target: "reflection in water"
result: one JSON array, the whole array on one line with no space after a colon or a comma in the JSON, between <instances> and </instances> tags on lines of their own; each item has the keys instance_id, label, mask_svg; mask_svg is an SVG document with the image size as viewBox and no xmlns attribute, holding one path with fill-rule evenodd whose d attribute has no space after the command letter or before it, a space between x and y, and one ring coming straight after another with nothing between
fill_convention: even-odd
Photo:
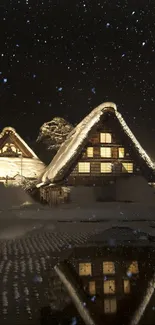
<instances>
[{"instance_id":1,"label":"reflection in water","mask_svg":"<svg viewBox=\"0 0 155 325\"><path fill-rule=\"evenodd\" d=\"M155 270L155 259L154 248L148 247L110 247L97 247L93 246L78 247L74 249L69 257L65 262L65 274L68 281L72 281L81 300L86 302L86 307L97 321L97 324L129 324L144 297L147 288ZM60 305L57 307L59 300L64 300L61 303L61 312L62 314L61 321L59 317L59 323L64 324L64 315L63 311L67 309L68 314L64 313L67 318L68 324L72 324L72 319L74 319L74 324L84 324L71 299L71 295L66 290L59 278L54 275L50 277L51 306L53 311L59 309ZM155 324L155 296L154 293L139 323L140 324ZM56 296L55 300L53 299L54 291ZM57 278L57 284L55 287L55 281Z\"/></svg>"}]
</instances>

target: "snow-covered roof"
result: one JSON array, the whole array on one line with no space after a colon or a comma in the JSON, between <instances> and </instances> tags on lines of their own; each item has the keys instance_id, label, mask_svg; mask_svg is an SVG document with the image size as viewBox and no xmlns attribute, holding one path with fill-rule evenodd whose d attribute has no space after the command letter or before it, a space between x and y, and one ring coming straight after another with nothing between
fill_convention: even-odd
<instances>
[{"instance_id":1,"label":"snow-covered roof","mask_svg":"<svg viewBox=\"0 0 155 325\"><path fill-rule=\"evenodd\" d=\"M10 127L5 127L0 134L0 138L2 138L7 132L11 131L13 134L23 145L31 154L33 158L39 159L38 157L34 152L27 144L19 135L14 128L13 128L9 126Z\"/></svg>"},{"instance_id":2,"label":"snow-covered roof","mask_svg":"<svg viewBox=\"0 0 155 325\"><path fill-rule=\"evenodd\" d=\"M40 186L57 181L61 180L64 175L64 171L66 170L66 166L73 160L77 153L79 148L80 148L87 137L93 126L95 126L100 120L104 113L109 110L113 109L115 115L124 131L130 139L132 141L133 145L136 149L143 160L145 161L149 168L154 169L155 165L135 137L130 129L127 125L122 116L117 110L116 104L109 102L105 102L98 106L79 123L69 134L65 142L61 146L57 153L51 162L46 168L40 179ZM39 183L38 186L39 188Z\"/></svg>"}]
</instances>

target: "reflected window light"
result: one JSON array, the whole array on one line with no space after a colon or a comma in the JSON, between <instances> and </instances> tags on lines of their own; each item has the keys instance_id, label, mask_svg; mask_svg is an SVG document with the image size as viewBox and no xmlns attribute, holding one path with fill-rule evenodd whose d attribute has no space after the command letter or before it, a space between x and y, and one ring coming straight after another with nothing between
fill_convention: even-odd
<instances>
[{"instance_id":1,"label":"reflected window light","mask_svg":"<svg viewBox=\"0 0 155 325\"><path fill-rule=\"evenodd\" d=\"M136 274L140 273L139 272L138 263L137 261L132 261L127 270L127 273Z\"/></svg>"},{"instance_id":2,"label":"reflected window light","mask_svg":"<svg viewBox=\"0 0 155 325\"><path fill-rule=\"evenodd\" d=\"M112 298L114 299L104 299L104 313L107 314L112 313L116 313L117 311L117 305L116 298Z\"/></svg>"},{"instance_id":3,"label":"reflected window light","mask_svg":"<svg viewBox=\"0 0 155 325\"><path fill-rule=\"evenodd\" d=\"M95 281L90 281L89 284L89 294L91 295L95 295L96 293L96 285Z\"/></svg>"},{"instance_id":4,"label":"reflected window light","mask_svg":"<svg viewBox=\"0 0 155 325\"><path fill-rule=\"evenodd\" d=\"M105 261L104 263L103 261L103 274L115 274L115 266L113 262L109 261Z\"/></svg>"},{"instance_id":5,"label":"reflected window light","mask_svg":"<svg viewBox=\"0 0 155 325\"><path fill-rule=\"evenodd\" d=\"M81 276L85 276L92 275L92 268L91 263L79 263L79 275Z\"/></svg>"},{"instance_id":6,"label":"reflected window light","mask_svg":"<svg viewBox=\"0 0 155 325\"><path fill-rule=\"evenodd\" d=\"M115 292L115 280L106 280L108 281L104 281L103 288L104 286L103 290L104 288L104 294L114 294Z\"/></svg>"}]
</instances>

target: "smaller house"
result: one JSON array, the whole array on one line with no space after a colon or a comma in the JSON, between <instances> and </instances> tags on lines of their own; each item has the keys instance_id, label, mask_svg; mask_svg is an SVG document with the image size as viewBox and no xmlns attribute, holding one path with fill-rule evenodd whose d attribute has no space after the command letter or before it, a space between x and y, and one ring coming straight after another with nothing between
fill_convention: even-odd
<instances>
[{"instance_id":1,"label":"smaller house","mask_svg":"<svg viewBox=\"0 0 155 325\"><path fill-rule=\"evenodd\" d=\"M34 152L27 144L19 135L14 128L10 127L5 127L0 134L0 182L7 184L12 184L16 185L22 181L22 179L31 180L36 180L45 167L44 163L40 160Z\"/></svg>"},{"instance_id":2,"label":"smaller house","mask_svg":"<svg viewBox=\"0 0 155 325\"><path fill-rule=\"evenodd\" d=\"M153 162L137 140L128 126L114 103L109 102L101 104L97 107L89 114L71 131L66 140L61 146L57 153L49 165L48 165L39 179L37 187L40 188L40 194L43 199L51 204L68 201L80 203L86 201L89 206L89 202L121 201L134 202L154 200L153 192L147 182L153 182L155 166Z\"/></svg>"}]
</instances>

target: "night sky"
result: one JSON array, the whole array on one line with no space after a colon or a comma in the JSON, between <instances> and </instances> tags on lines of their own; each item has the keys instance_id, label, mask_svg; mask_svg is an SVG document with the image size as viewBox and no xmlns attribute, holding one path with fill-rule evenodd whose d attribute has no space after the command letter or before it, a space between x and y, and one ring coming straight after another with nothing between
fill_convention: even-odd
<instances>
[{"instance_id":1,"label":"night sky","mask_svg":"<svg viewBox=\"0 0 155 325\"><path fill-rule=\"evenodd\" d=\"M27 139L35 140L42 124L56 116L64 117L72 123L77 123L96 106L105 101L114 101L117 105L124 118L147 151L150 156L155 159L155 148L154 144L155 134L155 8L155 0L119 0L77 0L1 0L0 5L0 128L10 125L16 128L20 135Z\"/></svg>"}]
</instances>

